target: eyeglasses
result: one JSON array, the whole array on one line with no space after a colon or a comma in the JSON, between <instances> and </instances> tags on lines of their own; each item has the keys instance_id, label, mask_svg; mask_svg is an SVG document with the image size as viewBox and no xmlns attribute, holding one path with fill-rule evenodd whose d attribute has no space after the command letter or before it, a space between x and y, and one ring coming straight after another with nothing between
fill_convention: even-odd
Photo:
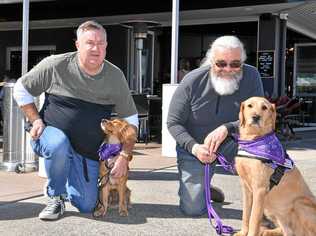
<instances>
[{"instance_id":1,"label":"eyeglasses","mask_svg":"<svg viewBox=\"0 0 316 236\"><path fill-rule=\"evenodd\" d=\"M228 66L228 64L230 68L236 69L241 67L242 66L242 62L238 60L230 61L232 62L228 63L227 62L223 60L219 60L215 62L215 65L220 68L224 68Z\"/></svg>"}]
</instances>

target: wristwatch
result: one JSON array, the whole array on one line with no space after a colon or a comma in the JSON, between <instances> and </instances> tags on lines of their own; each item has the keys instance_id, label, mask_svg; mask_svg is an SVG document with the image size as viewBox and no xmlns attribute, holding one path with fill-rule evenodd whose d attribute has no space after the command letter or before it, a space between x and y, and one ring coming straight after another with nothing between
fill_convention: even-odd
<instances>
[{"instance_id":1,"label":"wristwatch","mask_svg":"<svg viewBox=\"0 0 316 236\"><path fill-rule=\"evenodd\" d=\"M129 154L124 151L122 151L118 154L123 157L125 158L123 159L127 159L125 160L130 161L132 158L132 154Z\"/></svg>"}]
</instances>

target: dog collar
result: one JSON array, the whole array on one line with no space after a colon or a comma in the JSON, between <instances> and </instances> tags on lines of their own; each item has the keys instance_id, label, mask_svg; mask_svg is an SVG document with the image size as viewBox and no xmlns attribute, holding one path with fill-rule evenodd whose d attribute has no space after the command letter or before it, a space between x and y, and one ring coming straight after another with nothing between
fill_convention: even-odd
<instances>
[{"instance_id":1,"label":"dog collar","mask_svg":"<svg viewBox=\"0 0 316 236\"><path fill-rule=\"evenodd\" d=\"M115 156L118 155L122 148L122 145L120 144L112 144L102 143L98 151L99 156L99 160L103 161Z\"/></svg>"}]
</instances>

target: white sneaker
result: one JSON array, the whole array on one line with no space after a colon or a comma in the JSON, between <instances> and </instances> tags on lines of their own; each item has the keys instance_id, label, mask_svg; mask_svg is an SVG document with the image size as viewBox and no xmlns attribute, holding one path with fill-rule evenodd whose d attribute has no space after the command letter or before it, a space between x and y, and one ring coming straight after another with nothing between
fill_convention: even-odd
<instances>
[{"instance_id":1,"label":"white sneaker","mask_svg":"<svg viewBox=\"0 0 316 236\"><path fill-rule=\"evenodd\" d=\"M39 215L39 219L44 220L56 220L60 218L64 213L65 209L64 199L60 196L56 196L54 197L49 197L47 206L45 207Z\"/></svg>"}]
</instances>

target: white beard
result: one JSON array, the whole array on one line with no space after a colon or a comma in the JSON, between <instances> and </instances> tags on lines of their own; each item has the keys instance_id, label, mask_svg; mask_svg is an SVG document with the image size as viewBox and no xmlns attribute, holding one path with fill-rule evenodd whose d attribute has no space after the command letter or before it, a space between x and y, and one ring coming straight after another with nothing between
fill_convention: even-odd
<instances>
[{"instance_id":1,"label":"white beard","mask_svg":"<svg viewBox=\"0 0 316 236\"><path fill-rule=\"evenodd\" d=\"M220 95L230 95L234 93L235 91L239 89L239 83L242 78L242 72L239 72L229 76L230 78L223 78L220 76L219 76L211 70L211 81L214 88L216 92Z\"/></svg>"}]
</instances>

